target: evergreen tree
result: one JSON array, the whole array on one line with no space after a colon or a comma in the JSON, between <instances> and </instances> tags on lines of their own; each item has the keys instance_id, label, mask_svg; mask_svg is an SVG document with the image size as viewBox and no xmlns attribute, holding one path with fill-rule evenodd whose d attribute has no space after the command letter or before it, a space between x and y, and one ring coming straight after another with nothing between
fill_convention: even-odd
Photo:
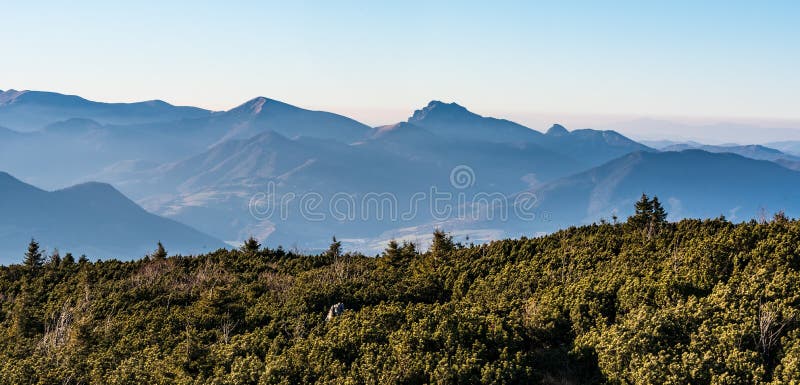
<instances>
[{"instance_id":1,"label":"evergreen tree","mask_svg":"<svg viewBox=\"0 0 800 385\"><path fill-rule=\"evenodd\" d=\"M394 260L398 259L402 256L400 246L396 240L392 239L388 243L387 247L384 252L384 256Z\"/></svg>"},{"instance_id":2,"label":"evergreen tree","mask_svg":"<svg viewBox=\"0 0 800 385\"><path fill-rule=\"evenodd\" d=\"M74 256L69 252L67 252L64 257L62 261L62 264L68 266L74 264L75 262Z\"/></svg>"},{"instance_id":3,"label":"evergreen tree","mask_svg":"<svg viewBox=\"0 0 800 385\"><path fill-rule=\"evenodd\" d=\"M43 257L41 252L39 249L39 244L32 238L29 244L28 249L25 255L24 265L31 269L40 267L43 263Z\"/></svg>"},{"instance_id":4,"label":"evergreen tree","mask_svg":"<svg viewBox=\"0 0 800 385\"><path fill-rule=\"evenodd\" d=\"M433 233L433 238L432 242L431 251L435 257L440 257L445 254L450 252L455 249L455 245L451 236L442 230L437 228Z\"/></svg>"},{"instance_id":5,"label":"evergreen tree","mask_svg":"<svg viewBox=\"0 0 800 385\"><path fill-rule=\"evenodd\" d=\"M651 202L652 206L652 213L651 217L654 222L658 224L666 223L667 213L663 207L660 203L657 196L654 196Z\"/></svg>"},{"instance_id":6,"label":"evergreen tree","mask_svg":"<svg viewBox=\"0 0 800 385\"><path fill-rule=\"evenodd\" d=\"M16 335L15 337L20 338L29 337L35 333L39 326L34 313L36 305L32 289L27 284L22 287L20 295L16 297L11 314L11 327L12 333Z\"/></svg>"},{"instance_id":7,"label":"evergreen tree","mask_svg":"<svg viewBox=\"0 0 800 385\"><path fill-rule=\"evenodd\" d=\"M334 259L339 257L341 255L342 251L342 245L341 241L337 241L336 236L332 236L332 241L326 254L330 257L334 258Z\"/></svg>"},{"instance_id":8,"label":"evergreen tree","mask_svg":"<svg viewBox=\"0 0 800 385\"><path fill-rule=\"evenodd\" d=\"M157 247L156 251L152 254L152 258L155 260L161 260L166 259L167 255L167 253L162 243L159 241L157 245Z\"/></svg>"},{"instance_id":9,"label":"evergreen tree","mask_svg":"<svg viewBox=\"0 0 800 385\"><path fill-rule=\"evenodd\" d=\"M644 192L639 200L634 204L635 214L628 219L628 223L641 230L643 234L648 238L659 231L664 223L666 223L667 213L661 204L657 196L654 196L651 200Z\"/></svg>"},{"instance_id":10,"label":"evergreen tree","mask_svg":"<svg viewBox=\"0 0 800 385\"><path fill-rule=\"evenodd\" d=\"M250 236L243 244L241 247L241 251L245 252L246 253L253 254L257 253L260 249L261 248L261 244L252 236Z\"/></svg>"},{"instance_id":11,"label":"evergreen tree","mask_svg":"<svg viewBox=\"0 0 800 385\"><path fill-rule=\"evenodd\" d=\"M646 231L651 221L653 209L653 203L647 195L643 193L639 201L634 204L635 214L628 218L628 223L635 227Z\"/></svg>"},{"instance_id":12,"label":"evergreen tree","mask_svg":"<svg viewBox=\"0 0 800 385\"><path fill-rule=\"evenodd\" d=\"M416 256L418 252L417 251L416 246L413 242L405 241L404 241L401 248L401 252L404 257L412 257Z\"/></svg>"},{"instance_id":13,"label":"evergreen tree","mask_svg":"<svg viewBox=\"0 0 800 385\"><path fill-rule=\"evenodd\" d=\"M48 263L54 267L58 267L61 263L62 259L61 260L60 254L57 248L55 249L54 249L51 255Z\"/></svg>"},{"instance_id":14,"label":"evergreen tree","mask_svg":"<svg viewBox=\"0 0 800 385\"><path fill-rule=\"evenodd\" d=\"M653 210L653 203L645 193L643 193L639 201L635 202L635 216L640 217L648 217Z\"/></svg>"}]
</instances>

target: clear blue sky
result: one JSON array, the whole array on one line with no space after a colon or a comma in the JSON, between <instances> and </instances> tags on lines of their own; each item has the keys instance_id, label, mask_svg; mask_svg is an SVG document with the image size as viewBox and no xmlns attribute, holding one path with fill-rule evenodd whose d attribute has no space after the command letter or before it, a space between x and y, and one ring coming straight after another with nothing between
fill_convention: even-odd
<instances>
[{"instance_id":1,"label":"clear blue sky","mask_svg":"<svg viewBox=\"0 0 800 385\"><path fill-rule=\"evenodd\" d=\"M506 113L607 114L658 116L800 118L800 1L586 1L514 2L426 1L212 2L84 1L79 3L5 1L0 9L3 21L0 42L0 88L57 90L109 102L160 98L170 102L224 110L260 94L301 106L342 112L371 123L395 121L432 99L456 101L479 112L497 115Z\"/></svg>"}]
</instances>

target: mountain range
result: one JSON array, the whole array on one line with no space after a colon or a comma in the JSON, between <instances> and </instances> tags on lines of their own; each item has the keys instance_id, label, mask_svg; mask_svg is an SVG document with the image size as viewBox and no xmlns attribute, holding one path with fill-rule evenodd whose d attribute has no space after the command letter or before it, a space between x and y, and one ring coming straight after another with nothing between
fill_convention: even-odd
<instances>
[{"instance_id":1,"label":"mountain range","mask_svg":"<svg viewBox=\"0 0 800 385\"><path fill-rule=\"evenodd\" d=\"M104 257L138 254L169 235L172 251L190 253L234 243L254 235L266 244L314 250L325 246L318 241L334 235L367 252L391 238L419 237L438 226L478 241L515 234L547 232L570 225L629 215L633 201L643 193L656 194L666 202L672 218L724 215L742 220L756 217L761 209L797 213L793 190L798 186L798 156L762 145L708 145L692 142L637 142L613 130L569 129L557 124L542 132L508 120L482 116L456 103L433 101L411 113L406 121L374 128L336 113L303 109L261 96L226 111L214 112L198 108L173 106L165 102L103 103L51 92L15 91L0 92L0 169L49 191L9 182L18 191L39 191L18 207L38 206L35 199L56 199L66 191L90 189L91 193L73 195L75 211L49 220L54 226L88 207L104 206L126 230L101 239L93 235L90 222L103 223L99 218L89 219L66 237L23 224L19 212L6 216L7 235L0 251L20 250L22 241L36 235L45 244ZM535 197L537 220L467 218L455 214L471 210L486 214L496 209L484 197L503 198L507 209L525 193ZM433 195L450 196L450 215L437 215ZM265 200L288 215L254 213L253 208ZM314 214L324 214L323 220L303 212L308 197L320 198ZM102 240L117 241L117 249ZM165 231L161 239L153 228ZM25 193L7 199L20 200Z\"/></svg>"}]
</instances>

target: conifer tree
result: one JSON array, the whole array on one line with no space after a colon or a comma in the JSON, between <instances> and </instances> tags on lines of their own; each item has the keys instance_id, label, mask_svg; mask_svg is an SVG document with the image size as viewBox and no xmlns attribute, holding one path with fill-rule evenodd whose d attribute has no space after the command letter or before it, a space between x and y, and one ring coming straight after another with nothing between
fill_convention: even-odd
<instances>
[{"instance_id":1,"label":"conifer tree","mask_svg":"<svg viewBox=\"0 0 800 385\"><path fill-rule=\"evenodd\" d=\"M341 255L342 251L342 245L341 241L337 241L336 236L332 236L332 241L326 254L330 257L334 258L334 259L339 257Z\"/></svg>"},{"instance_id":2,"label":"conifer tree","mask_svg":"<svg viewBox=\"0 0 800 385\"><path fill-rule=\"evenodd\" d=\"M261 248L261 244L252 236L250 236L244 243L241 247L241 251L248 253L253 254L257 253L260 249Z\"/></svg>"},{"instance_id":3,"label":"conifer tree","mask_svg":"<svg viewBox=\"0 0 800 385\"><path fill-rule=\"evenodd\" d=\"M58 267L61 263L62 259L61 260L60 254L57 248L55 249L54 249L51 255L49 260L49 264L54 267Z\"/></svg>"},{"instance_id":4,"label":"conifer tree","mask_svg":"<svg viewBox=\"0 0 800 385\"><path fill-rule=\"evenodd\" d=\"M412 257L416 255L417 255L417 251L416 246L413 242L405 241L404 241L401 248L401 252L403 256L408 257Z\"/></svg>"},{"instance_id":5,"label":"conifer tree","mask_svg":"<svg viewBox=\"0 0 800 385\"><path fill-rule=\"evenodd\" d=\"M41 252L39 249L39 244L32 238L28 246L28 249L25 255L24 265L32 269L40 267L43 263L43 257Z\"/></svg>"},{"instance_id":6,"label":"conifer tree","mask_svg":"<svg viewBox=\"0 0 800 385\"><path fill-rule=\"evenodd\" d=\"M24 285L19 296L16 297L11 314L11 329L17 337L28 337L34 334L39 325L34 314L35 302L31 289L28 285Z\"/></svg>"},{"instance_id":7,"label":"conifer tree","mask_svg":"<svg viewBox=\"0 0 800 385\"><path fill-rule=\"evenodd\" d=\"M155 260L162 260L166 259L167 255L167 253L162 243L159 241L157 245L157 247L156 251L152 254L152 258Z\"/></svg>"},{"instance_id":8,"label":"conifer tree","mask_svg":"<svg viewBox=\"0 0 800 385\"><path fill-rule=\"evenodd\" d=\"M75 262L74 256L69 252L67 252L64 257L62 261L62 264L68 266L74 264Z\"/></svg>"},{"instance_id":9,"label":"conifer tree","mask_svg":"<svg viewBox=\"0 0 800 385\"><path fill-rule=\"evenodd\" d=\"M635 214L628 219L628 223L641 230L644 235L649 238L661 228L662 224L666 223L667 213L656 196L651 199L643 193L639 201L634 204Z\"/></svg>"},{"instance_id":10,"label":"conifer tree","mask_svg":"<svg viewBox=\"0 0 800 385\"><path fill-rule=\"evenodd\" d=\"M397 259L401 256L401 252L400 247L397 241L393 239L388 242L388 243L387 247L384 252L384 254L387 258L394 259L392 260Z\"/></svg>"},{"instance_id":11,"label":"conifer tree","mask_svg":"<svg viewBox=\"0 0 800 385\"><path fill-rule=\"evenodd\" d=\"M659 224L666 223L667 213L663 207L660 203L657 196L654 196L651 202L652 206L652 219L655 223Z\"/></svg>"},{"instance_id":12,"label":"conifer tree","mask_svg":"<svg viewBox=\"0 0 800 385\"><path fill-rule=\"evenodd\" d=\"M635 215L640 217L644 217L649 216L653 209L653 203L645 193L643 193L639 201L636 202L635 207Z\"/></svg>"},{"instance_id":13,"label":"conifer tree","mask_svg":"<svg viewBox=\"0 0 800 385\"><path fill-rule=\"evenodd\" d=\"M433 235L431 250L434 255L435 256L439 257L455 249L455 245L451 236L442 230L437 228L434 232Z\"/></svg>"},{"instance_id":14,"label":"conifer tree","mask_svg":"<svg viewBox=\"0 0 800 385\"><path fill-rule=\"evenodd\" d=\"M635 212L634 215L628 218L628 223L633 225L635 227L646 231L646 230L649 225L653 208L653 204L649 197L644 193L643 193L638 201L634 205Z\"/></svg>"}]
</instances>

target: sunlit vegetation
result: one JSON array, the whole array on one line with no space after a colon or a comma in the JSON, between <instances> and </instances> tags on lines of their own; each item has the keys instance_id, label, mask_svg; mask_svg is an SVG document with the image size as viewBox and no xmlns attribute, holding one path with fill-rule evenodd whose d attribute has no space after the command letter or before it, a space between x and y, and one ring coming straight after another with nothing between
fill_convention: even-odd
<instances>
[{"instance_id":1,"label":"sunlit vegetation","mask_svg":"<svg viewBox=\"0 0 800 385\"><path fill-rule=\"evenodd\" d=\"M800 223L778 214L773 220L735 224L723 219L666 222L661 206L644 196L635 216L623 223L605 223L571 228L540 238L497 241L483 245L461 245L439 230L427 253L408 243L391 242L384 253L377 257L348 253L335 239L329 250L319 255L301 255L249 241L240 249L197 256L167 256L168 244L143 259L129 262L76 260L71 256L46 257L33 244L19 264L0 269L0 384L287 384L298 383L375 384L472 383L623 384L709 384L796 383L800 377ZM344 312L325 320L332 304L343 304Z\"/></svg>"}]
</instances>

